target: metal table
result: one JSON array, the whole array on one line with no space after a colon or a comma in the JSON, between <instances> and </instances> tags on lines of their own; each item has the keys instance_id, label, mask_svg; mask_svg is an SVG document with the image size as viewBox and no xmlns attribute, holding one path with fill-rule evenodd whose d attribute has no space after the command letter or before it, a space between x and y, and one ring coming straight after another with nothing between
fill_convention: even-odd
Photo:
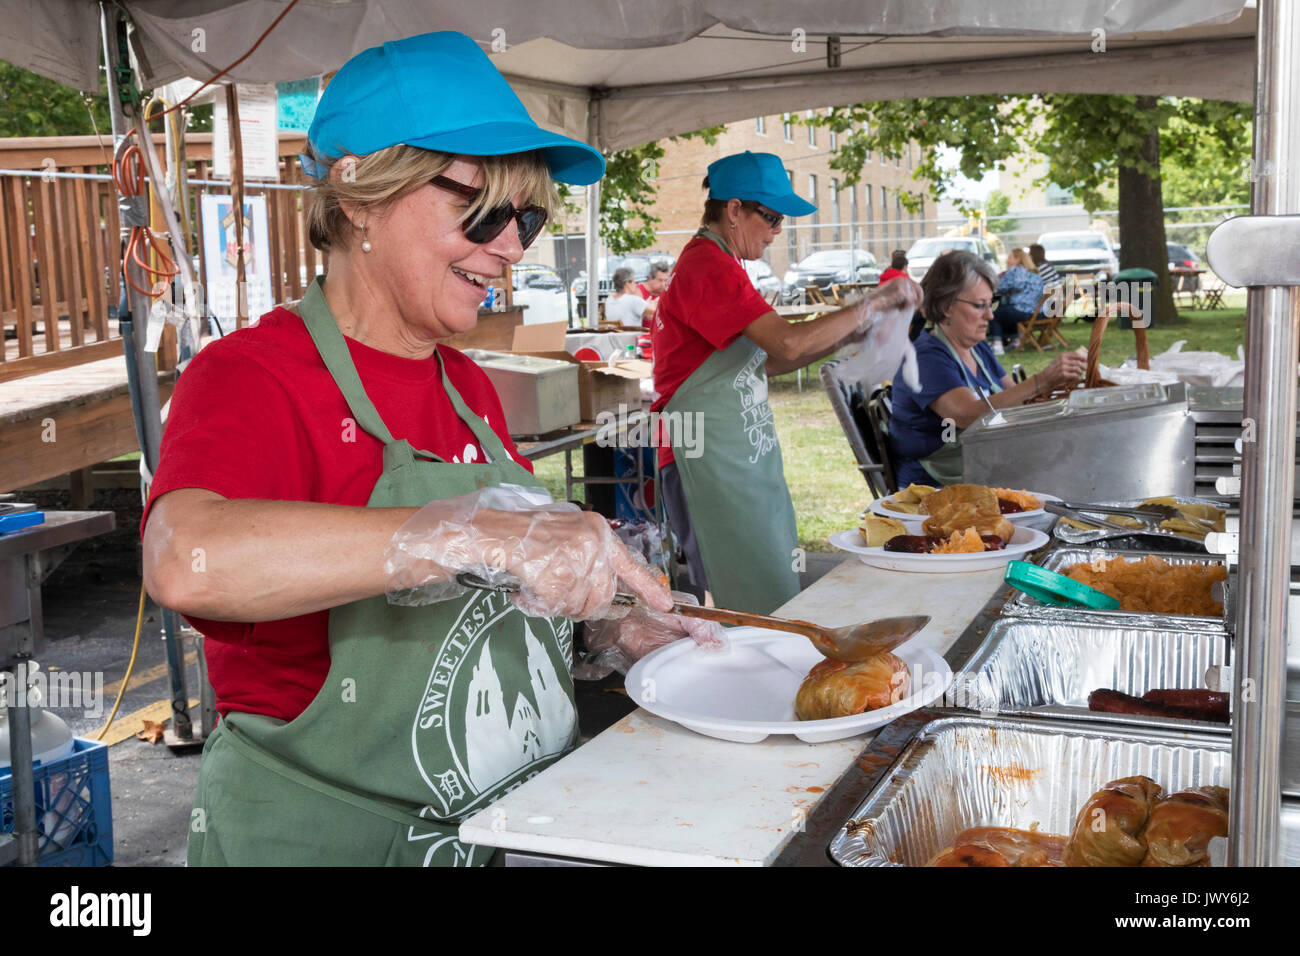
<instances>
[{"instance_id":1,"label":"metal table","mask_svg":"<svg viewBox=\"0 0 1300 956\"><path fill-rule=\"evenodd\" d=\"M44 647L40 589L42 583L80 541L111 531L116 524L113 512L47 512L45 523L0 536L0 670L13 670L30 659ZM0 837L0 865L16 859L21 866L37 864L37 837L29 711L22 693L8 707L14 802L14 830ZM7 510L32 510L20 505Z\"/></svg>"},{"instance_id":2,"label":"metal table","mask_svg":"<svg viewBox=\"0 0 1300 956\"><path fill-rule=\"evenodd\" d=\"M557 435L545 436L533 441L521 441L516 443L517 451L532 462L562 452L565 456L565 499L572 499L572 488L574 484L614 484L631 482L631 477L619 478L611 476L590 476L574 477L572 466L572 452L596 441L602 426L594 422L582 422ZM650 413L644 409L629 414L618 422L617 435L624 435L632 426L650 419ZM639 486L645 480L639 457L637 480Z\"/></svg>"}]
</instances>

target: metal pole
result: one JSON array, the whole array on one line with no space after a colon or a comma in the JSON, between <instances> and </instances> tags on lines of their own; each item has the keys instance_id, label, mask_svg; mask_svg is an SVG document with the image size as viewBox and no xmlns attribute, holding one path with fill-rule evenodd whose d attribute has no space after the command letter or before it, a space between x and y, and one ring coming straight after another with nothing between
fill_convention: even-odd
<instances>
[{"instance_id":1,"label":"metal pole","mask_svg":"<svg viewBox=\"0 0 1300 956\"><path fill-rule=\"evenodd\" d=\"M160 398L155 357L144 351L145 335L136 336L134 361L137 369L140 397L140 430L143 437L141 448L142 457L150 475L156 471L161 440ZM117 20L120 14L109 5L101 3L101 15L104 38L108 102L113 134L115 154L130 127L119 97L116 70L121 62L117 41ZM141 332L145 331L151 306L150 298L127 285L128 308L134 319L142 323ZM146 280L138 267L124 262L124 269L133 273L136 283L143 286ZM141 142L141 149L152 149L152 143ZM123 238L128 229L123 225Z\"/></svg>"},{"instance_id":2,"label":"metal pole","mask_svg":"<svg viewBox=\"0 0 1300 956\"><path fill-rule=\"evenodd\" d=\"M151 298L127 284L125 289L129 313L133 320L142 322L139 335L132 335L130 327L123 323L123 342L127 349L128 381L135 372L135 386L131 391L143 462L151 481L157 469L161 442L161 404L155 355L145 351L148 318L152 304ZM104 40L108 102L116 153L131 127L121 103L117 81L117 69L122 63L117 37L119 11L101 2L101 25ZM183 739L192 737L183 659L173 612L164 611L163 620L174 718L173 729ZM137 285L144 287L147 281L139 267L128 262L123 262L124 276L132 273ZM152 167L155 158L147 152L154 148L144 127L140 145ZM153 168L151 179L156 190L164 190L164 182ZM123 225L123 240L130 228Z\"/></svg>"},{"instance_id":3,"label":"metal pole","mask_svg":"<svg viewBox=\"0 0 1300 956\"><path fill-rule=\"evenodd\" d=\"M573 328L573 297L571 293L572 280L571 275L571 263L568 253L568 235L567 226L561 235L562 255L564 264L561 273L563 279L567 316L567 328Z\"/></svg>"},{"instance_id":4,"label":"metal pole","mask_svg":"<svg viewBox=\"0 0 1300 956\"><path fill-rule=\"evenodd\" d=\"M599 320L599 305L600 203L600 185L599 181L586 187L587 203L587 305L586 328L597 327ZM599 123L600 101L593 99L589 101L588 132L588 142L599 148Z\"/></svg>"},{"instance_id":5,"label":"metal pole","mask_svg":"<svg viewBox=\"0 0 1300 956\"><path fill-rule=\"evenodd\" d=\"M30 658L25 656L18 659L13 674L22 678L15 682L17 699L11 702L8 712L12 790L14 802L14 818L13 835L17 843L17 863L22 866L35 866L38 862L38 835L36 817L30 709L27 702L28 688L26 684Z\"/></svg>"},{"instance_id":6,"label":"metal pole","mask_svg":"<svg viewBox=\"0 0 1300 956\"><path fill-rule=\"evenodd\" d=\"M587 291L586 328L596 328L599 322L599 257L601 241L599 228L600 190L599 182L586 187L588 208L587 221Z\"/></svg>"},{"instance_id":7,"label":"metal pole","mask_svg":"<svg viewBox=\"0 0 1300 956\"><path fill-rule=\"evenodd\" d=\"M1241 511L1237 617L1229 861L1236 866L1280 865L1280 769L1286 690L1287 607L1290 570L1290 531L1293 502L1297 392L1297 327L1300 316L1300 288L1265 287L1248 291ZM1295 171L1300 159L1300 130L1296 83L1300 81L1300 12L1291 1L1261 0L1258 8L1254 162L1253 215L1277 215L1300 212L1300 180Z\"/></svg>"}]
</instances>

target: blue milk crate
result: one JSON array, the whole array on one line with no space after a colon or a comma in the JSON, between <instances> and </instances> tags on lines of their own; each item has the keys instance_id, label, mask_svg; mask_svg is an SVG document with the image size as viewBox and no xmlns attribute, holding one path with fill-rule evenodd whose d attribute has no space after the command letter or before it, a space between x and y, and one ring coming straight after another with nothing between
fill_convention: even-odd
<instances>
[{"instance_id":1,"label":"blue milk crate","mask_svg":"<svg viewBox=\"0 0 1300 956\"><path fill-rule=\"evenodd\" d=\"M36 795L36 815L38 834L38 861L41 866L102 866L113 861L113 842L107 744L76 737L73 752L65 757L35 765L33 772ZM11 774L7 770L0 778L0 833L12 832L14 826L13 783Z\"/></svg>"}]
</instances>

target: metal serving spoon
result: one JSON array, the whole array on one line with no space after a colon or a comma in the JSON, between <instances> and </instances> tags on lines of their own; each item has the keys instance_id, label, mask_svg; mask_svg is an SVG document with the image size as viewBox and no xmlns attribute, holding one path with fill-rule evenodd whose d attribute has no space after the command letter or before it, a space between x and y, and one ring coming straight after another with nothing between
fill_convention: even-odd
<instances>
[{"instance_id":1,"label":"metal serving spoon","mask_svg":"<svg viewBox=\"0 0 1300 956\"><path fill-rule=\"evenodd\" d=\"M677 602L669 613L681 616L712 620L723 624L748 625L806 636L824 656L838 661L858 662L891 650L904 643L928 624L931 617L923 615L891 617L835 628L824 627L810 623L720 608L709 608ZM469 572L457 574L457 582L467 587L505 593L516 593L520 584L516 581L493 584ZM644 601L632 594L618 593L613 600L614 604L625 606L645 605Z\"/></svg>"}]
</instances>

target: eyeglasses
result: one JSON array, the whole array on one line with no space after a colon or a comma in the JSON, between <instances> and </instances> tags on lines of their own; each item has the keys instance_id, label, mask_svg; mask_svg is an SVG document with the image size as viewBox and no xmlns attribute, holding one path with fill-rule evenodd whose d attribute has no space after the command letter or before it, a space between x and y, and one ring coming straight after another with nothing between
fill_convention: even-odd
<instances>
[{"instance_id":1,"label":"eyeglasses","mask_svg":"<svg viewBox=\"0 0 1300 956\"><path fill-rule=\"evenodd\" d=\"M546 210L539 205L529 205L519 208L507 202L491 208L475 222L467 221L462 226L464 237L477 244L486 244L501 234L512 219L517 220L519 238L522 248L527 249L538 236L548 218ZM481 195L482 189L463 184L440 175L429 180L433 185L449 190L472 202Z\"/></svg>"},{"instance_id":2,"label":"eyeglasses","mask_svg":"<svg viewBox=\"0 0 1300 956\"><path fill-rule=\"evenodd\" d=\"M980 302L957 298L955 301L970 305L978 311L994 311L1000 302L997 296L986 302Z\"/></svg>"},{"instance_id":3,"label":"eyeglasses","mask_svg":"<svg viewBox=\"0 0 1300 956\"><path fill-rule=\"evenodd\" d=\"M771 228L775 229L780 227L784 219L784 215L776 213L756 203L752 203L748 207L768 223Z\"/></svg>"}]
</instances>

